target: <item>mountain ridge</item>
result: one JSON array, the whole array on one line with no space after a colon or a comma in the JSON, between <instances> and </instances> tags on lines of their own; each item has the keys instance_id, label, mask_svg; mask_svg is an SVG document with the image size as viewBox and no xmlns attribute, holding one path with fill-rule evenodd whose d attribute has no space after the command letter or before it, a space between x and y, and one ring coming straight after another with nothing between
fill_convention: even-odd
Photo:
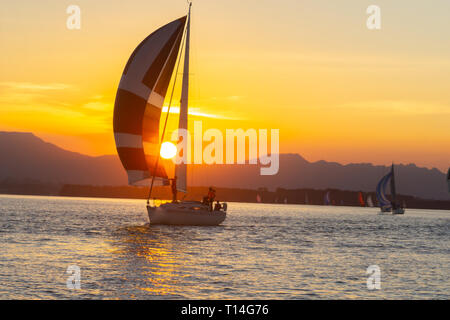
<instances>
[{"instance_id":1,"label":"mountain ridge","mask_svg":"<svg viewBox=\"0 0 450 320\"><path fill-rule=\"evenodd\" d=\"M292 189L301 188L312 188L321 189L332 188L345 190L366 191L374 191L377 183L382 176L389 170L389 166L375 165L368 163L355 163L343 164L322 160L310 162L299 154L293 153L280 154L280 170L275 176L260 176L260 165L214 165L208 166L190 165L188 169L188 184L194 186L204 186L213 185L218 187L235 188L267 188L271 190L278 188ZM47 183L66 184L118 186L127 184L126 173L116 155L91 156L63 149L45 141L30 132L0 132L0 180L17 181L31 180ZM430 199L446 200L450 199L447 186L445 173L436 168L428 169L411 163L406 165L400 164L395 166L399 193Z\"/></svg>"}]
</instances>

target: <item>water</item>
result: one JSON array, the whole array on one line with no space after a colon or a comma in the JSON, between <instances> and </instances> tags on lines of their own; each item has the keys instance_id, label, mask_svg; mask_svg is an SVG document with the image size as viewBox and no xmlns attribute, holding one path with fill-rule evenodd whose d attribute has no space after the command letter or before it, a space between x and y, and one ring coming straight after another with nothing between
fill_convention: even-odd
<instances>
[{"instance_id":1,"label":"water","mask_svg":"<svg viewBox=\"0 0 450 320\"><path fill-rule=\"evenodd\" d=\"M408 209L404 216L379 216L376 208L365 208L229 203L227 219L221 227L204 227L148 226L144 200L130 200L13 196L0 196L0 236L2 249L0 253L0 299L264 299L450 299L450 211ZM366 271L369 265L378 265L381 271L381 290L368 290ZM68 289L66 283L69 276L66 271L71 264L81 268L81 289Z\"/></svg>"}]
</instances>

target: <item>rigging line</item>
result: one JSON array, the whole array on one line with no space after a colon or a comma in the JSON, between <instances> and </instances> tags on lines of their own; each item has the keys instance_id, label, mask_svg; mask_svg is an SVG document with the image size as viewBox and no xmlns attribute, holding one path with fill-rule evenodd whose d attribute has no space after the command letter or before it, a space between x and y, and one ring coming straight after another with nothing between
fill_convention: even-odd
<instances>
[{"instance_id":1,"label":"rigging line","mask_svg":"<svg viewBox=\"0 0 450 320\"><path fill-rule=\"evenodd\" d=\"M160 150L163 141L170 112L170 109L172 102L174 92L177 78L178 78L178 70L180 63L184 46L185 34L186 36L187 30L187 26L184 33L183 32L181 51L180 49L175 75L174 82L173 84L170 98L165 121L162 134L160 141L158 150ZM147 205L149 204L149 200L151 196L152 191L155 177L155 173L157 169L160 157L158 153L157 159L156 159L154 168L150 187L149 192L147 199Z\"/></svg>"}]
</instances>

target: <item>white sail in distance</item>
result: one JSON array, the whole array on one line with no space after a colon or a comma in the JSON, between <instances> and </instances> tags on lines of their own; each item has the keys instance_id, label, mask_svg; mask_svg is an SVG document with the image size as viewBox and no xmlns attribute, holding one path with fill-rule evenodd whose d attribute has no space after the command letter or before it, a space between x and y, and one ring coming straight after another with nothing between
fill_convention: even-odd
<instances>
[{"instance_id":1,"label":"white sail in distance","mask_svg":"<svg viewBox=\"0 0 450 320\"><path fill-rule=\"evenodd\" d=\"M257 203L261 203L261 197L258 193L256 196L256 199Z\"/></svg>"},{"instance_id":2,"label":"white sail in distance","mask_svg":"<svg viewBox=\"0 0 450 320\"><path fill-rule=\"evenodd\" d=\"M370 207L374 207L374 205L371 195L368 196L366 201L368 206Z\"/></svg>"}]
</instances>

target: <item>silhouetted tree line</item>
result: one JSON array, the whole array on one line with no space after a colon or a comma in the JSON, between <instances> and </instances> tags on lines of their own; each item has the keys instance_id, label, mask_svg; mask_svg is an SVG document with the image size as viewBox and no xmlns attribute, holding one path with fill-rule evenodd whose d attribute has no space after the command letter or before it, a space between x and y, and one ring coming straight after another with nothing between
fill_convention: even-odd
<instances>
[{"instance_id":1,"label":"silhouetted tree line","mask_svg":"<svg viewBox=\"0 0 450 320\"><path fill-rule=\"evenodd\" d=\"M341 206L360 206L358 197L359 191L352 191L333 189L320 190L312 189L290 189L278 188L274 191L270 191L266 188L260 188L256 190L227 188L216 188L216 199L222 201L256 203L259 195L260 203L300 204L319 205L323 205L326 193L329 192L330 201L330 205ZM64 185L59 194L63 196L122 198L146 199L148 195L148 187L136 187L126 186L120 187L72 185ZM407 208L450 209L450 201L432 200L427 200L405 195L397 195L400 204L405 203ZM189 187L184 199L183 194L179 194L178 199L191 200L196 200L200 201L208 191L208 187ZM168 200L172 199L170 187L155 187L153 193L152 198ZM370 195L376 207L377 206L375 193L362 192L364 200Z\"/></svg>"},{"instance_id":2,"label":"silhouetted tree line","mask_svg":"<svg viewBox=\"0 0 450 320\"><path fill-rule=\"evenodd\" d=\"M216 188L216 199L221 201L257 203L259 199L261 203L300 204L323 205L326 193L329 191L330 205L341 206L360 206L358 195L359 191L353 191L333 189L320 190L312 189L290 189L278 188L274 191L271 191L266 188L259 188L256 190L245 189L223 188ZM58 196L89 197L114 198L146 199L148 195L148 187L114 186L72 185L44 184L37 181L30 180L18 182L10 180L4 180L0 182L0 193L5 194L39 195ZM405 195L398 195L398 200L400 204L405 203L407 208L440 209L450 210L450 201L434 200L423 199ZM179 193L178 199L191 200L201 200L208 191L208 187L189 187L186 195ZM153 193L152 198L168 200L172 198L170 187L155 187ZM362 192L364 200L370 195L373 201L375 206L377 205L375 192Z\"/></svg>"}]
</instances>

